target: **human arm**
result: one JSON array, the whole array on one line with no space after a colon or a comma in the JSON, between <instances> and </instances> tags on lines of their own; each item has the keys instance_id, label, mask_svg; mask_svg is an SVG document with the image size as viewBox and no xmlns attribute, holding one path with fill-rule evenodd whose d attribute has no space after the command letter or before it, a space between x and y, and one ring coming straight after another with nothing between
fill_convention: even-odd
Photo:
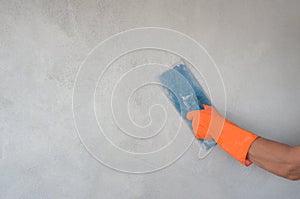
<instances>
[{"instance_id":1,"label":"human arm","mask_svg":"<svg viewBox=\"0 0 300 199\"><path fill-rule=\"evenodd\" d=\"M300 180L300 146L293 147L288 145L279 143L274 141L263 138L258 138L252 143L248 152L247 158L252 162L258 166L268 171L285 178L292 180Z\"/></svg>"},{"instance_id":2,"label":"human arm","mask_svg":"<svg viewBox=\"0 0 300 199\"><path fill-rule=\"evenodd\" d=\"M211 106L204 105L204 110L192 111L187 114L187 119L192 120L193 131L194 131L196 138L203 139L214 139L220 147L231 155L241 163L247 166L249 166L252 162L262 168L277 175L293 180L297 180L300 179L300 146L296 147L293 147L283 144L262 138L248 131L241 128L224 118Z\"/></svg>"}]
</instances>

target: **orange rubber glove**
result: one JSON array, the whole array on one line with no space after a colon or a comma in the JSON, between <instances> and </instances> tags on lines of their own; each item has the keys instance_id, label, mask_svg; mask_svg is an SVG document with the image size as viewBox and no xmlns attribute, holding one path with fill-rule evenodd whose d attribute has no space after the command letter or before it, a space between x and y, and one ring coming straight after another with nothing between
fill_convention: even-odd
<instances>
[{"instance_id":1,"label":"orange rubber glove","mask_svg":"<svg viewBox=\"0 0 300 199\"><path fill-rule=\"evenodd\" d=\"M216 111L214 107L203 104L204 110L197 110L188 112L187 117L188 120L192 120L192 125L195 136L199 139L214 139L220 147L231 155L241 163L247 166L251 165L251 161L247 159L247 154L250 147L254 140L260 137L256 135L237 126L224 118Z\"/></svg>"}]
</instances>

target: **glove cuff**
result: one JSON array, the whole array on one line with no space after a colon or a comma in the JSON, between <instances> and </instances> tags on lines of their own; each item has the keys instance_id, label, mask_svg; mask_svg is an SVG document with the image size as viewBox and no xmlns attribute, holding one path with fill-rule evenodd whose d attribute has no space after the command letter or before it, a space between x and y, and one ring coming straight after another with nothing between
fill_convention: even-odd
<instances>
[{"instance_id":1,"label":"glove cuff","mask_svg":"<svg viewBox=\"0 0 300 199\"><path fill-rule=\"evenodd\" d=\"M236 159L242 164L249 167L249 163L247 166L246 163L247 154L251 145L259 136L256 135L237 126L232 123L228 122L225 122L223 129L218 139L217 140L218 145L224 150Z\"/></svg>"}]
</instances>

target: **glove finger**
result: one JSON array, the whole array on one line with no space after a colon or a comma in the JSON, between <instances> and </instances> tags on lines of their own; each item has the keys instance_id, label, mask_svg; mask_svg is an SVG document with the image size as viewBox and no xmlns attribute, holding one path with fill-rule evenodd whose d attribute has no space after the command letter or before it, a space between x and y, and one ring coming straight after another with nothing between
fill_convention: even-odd
<instances>
[{"instance_id":1,"label":"glove finger","mask_svg":"<svg viewBox=\"0 0 300 199\"><path fill-rule=\"evenodd\" d=\"M187 113L186 117L188 120L192 120L197 117L198 114L199 116L198 111L199 110L193 110L195 111L191 111Z\"/></svg>"},{"instance_id":2,"label":"glove finger","mask_svg":"<svg viewBox=\"0 0 300 199\"><path fill-rule=\"evenodd\" d=\"M212 106L207 105L203 104L202 106L204 107L204 110L211 110Z\"/></svg>"}]
</instances>

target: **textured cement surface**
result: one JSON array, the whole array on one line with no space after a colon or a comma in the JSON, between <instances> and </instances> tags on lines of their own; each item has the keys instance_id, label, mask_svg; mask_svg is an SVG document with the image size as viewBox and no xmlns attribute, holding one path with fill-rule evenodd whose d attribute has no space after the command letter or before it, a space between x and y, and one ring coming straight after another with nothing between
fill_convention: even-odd
<instances>
[{"instance_id":1,"label":"textured cement surface","mask_svg":"<svg viewBox=\"0 0 300 199\"><path fill-rule=\"evenodd\" d=\"M155 26L173 29L191 36L206 48L217 64L224 81L227 97L227 114L229 119L248 129L268 138L293 145L300 144L300 109L298 105L300 98L300 2L296 0L234 1L218 1L214 0L186 1L161 0L145 1L94 1L90 0L82 1L19 1L0 1L0 193L0 198L208 198L274 198L300 198L300 182L292 182L273 175L255 166L245 168L217 147L203 161L197 158L198 146L195 142L178 161L166 168L146 174L131 174L119 172L101 164L90 155L80 140L74 124L72 108L72 90L80 64L96 45L113 34L136 27ZM170 55L156 55L157 52L138 52L119 61L124 64L115 63L105 77L109 82L134 66L149 61L145 56L151 54L153 60L167 64L171 64L178 59ZM151 100L160 100L159 96L149 95L160 92L155 88L150 93L145 89L135 93L129 106L134 122L144 125L149 123L148 110ZM147 151L163 146L172 134L162 134L156 141L144 143L128 143L115 134L119 130L104 117L103 121L109 126L110 135L118 145L127 150ZM105 157L112 157L119 165L132 166L126 160L118 159L118 153L105 151ZM125 87L116 88L119 99L126 95L121 92L136 79L126 80ZM119 111L117 118L129 130L134 127L121 117L125 112ZM160 125L161 112L152 111L152 122ZM103 115L102 102L100 97L96 105L96 112L101 119ZM155 131L151 128L140 133L130 132L137 136L147 136ZM166 123L165 129L170 132L177 126ZM166 154L161 154L161 161L168 160L171 150ZM176 114L170 116L170 120L177 125Z\"/></svg>"}]
</instances>

